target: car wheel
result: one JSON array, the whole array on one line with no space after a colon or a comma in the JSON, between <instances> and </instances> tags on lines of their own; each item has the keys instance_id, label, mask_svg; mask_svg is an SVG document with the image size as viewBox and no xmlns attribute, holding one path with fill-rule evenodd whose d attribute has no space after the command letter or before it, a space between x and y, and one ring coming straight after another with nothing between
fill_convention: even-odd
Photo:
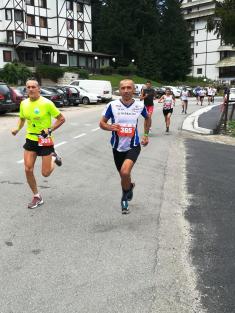
<instances>
[{"instance_id":1,"label":"car wheel","mask_svg":"<svg viewBox=\"0 0 235 313\"><path fill-rule=\"evenodd\" d=\"M89 104L90 102L88 97L83 97L82 99L82 103L85 104Z\"/></svg>"}]
</instances>

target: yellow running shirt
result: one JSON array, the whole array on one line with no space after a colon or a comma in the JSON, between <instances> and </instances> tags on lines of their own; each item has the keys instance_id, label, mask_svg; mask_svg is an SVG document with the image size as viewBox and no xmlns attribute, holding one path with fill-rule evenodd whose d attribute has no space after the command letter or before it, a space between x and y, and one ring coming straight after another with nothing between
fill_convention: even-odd
<instances>
[{"instance_id":1,"label":"yellow running shirt","mask_svg":"<svg viewBox=\"0 0 235 313\"><path fill-rule=\"evenodd\" d=\"M41 96L36 100L32 101L28 98L22 101L20 105L20 119L27 119L27 129L26 138L34 141L38 141L38 137L35 135L30 135L30 133L40 134L42 130L47 128L51 128L52 118L55 118L60 115L60 111L56 107L53 102Z\"/></svg>"}]
</instances>

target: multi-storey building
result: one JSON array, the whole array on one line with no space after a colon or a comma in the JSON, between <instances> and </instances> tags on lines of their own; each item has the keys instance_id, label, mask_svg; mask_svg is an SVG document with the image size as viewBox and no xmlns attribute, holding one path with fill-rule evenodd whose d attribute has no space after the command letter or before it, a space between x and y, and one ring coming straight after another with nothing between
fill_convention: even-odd
<instances>
[{"instance_id":1,"label":"multi-storey building","mask_svg":"<svg viewBox=\"0 0 235 313\"><path fill-rule=\"evenodd\" d=\"M181 0L181 6L185 19L188 23L191 34L191 42L193 66L191 74L196 77L200 76L223 82L230 82L235 80L235 48L229 46L225 46L220 38L213 32L208 32L207 27L207 22L209 17L214 15L216 2L212 0Z\"/></svg>"},{"instance_id":2,"label":"multi-storey building","mask_svg":"<svg viewBox=\"0 0 235 313\"><path fill-rule=\"evenodd\" d=\"M30 66L34 66L38 64L57 64L61 66L77 66L83 68L93 69L108 65L110 60L110 56L100 53L92 52L92 36L91 5L90 0L77 0L73 1L59 0L1 0L0 9L0 69L7 63L16 59Z\"/></svg>"}]
</instances>

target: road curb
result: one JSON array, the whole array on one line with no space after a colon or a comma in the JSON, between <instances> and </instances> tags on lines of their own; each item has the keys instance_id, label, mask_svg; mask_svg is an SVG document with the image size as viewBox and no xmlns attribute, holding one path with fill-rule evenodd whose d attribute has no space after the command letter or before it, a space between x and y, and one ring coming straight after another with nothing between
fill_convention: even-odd
<instances>
[{"instance_id":1,"label":"road curb","mask_svg":"<svg viewBox=\"0 0 235 313\"><path fill-rule=\"evenodd\" d=\"M214 134L214 130L212 129L203 128L199 126L198 122L200 115L209 111L213 108L218 106L221 104L214 104L216 105L211 105L204 108L202 108L194 112L187 117L184 121L182 126L182 130L183 130L196 133L199 134L206 135L210 135Z\"/></svg>"}]
</instances>

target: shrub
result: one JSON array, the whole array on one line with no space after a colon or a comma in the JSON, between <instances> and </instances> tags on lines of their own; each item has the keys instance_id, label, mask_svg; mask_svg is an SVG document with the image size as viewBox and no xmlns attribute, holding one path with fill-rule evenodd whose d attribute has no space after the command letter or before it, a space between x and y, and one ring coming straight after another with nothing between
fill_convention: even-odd
<instances>
[{"instance_id":1,"label":"shrub","mask_svg":"<svg viewBox=\"0 0 235 313\"><path fill-rule=\"evenodd\" d=\"M137 70L137 67L133 64L131 64L127 66L121 66L117 68L117 70L118 74L126 76L128 76L136 74Z\"/></svg>"},{"instance_id":2,"label":"shrub","mask_svg":"<svg viewBox=\"0 0 235 313\"><path fill-rule=\"evenodd\" d=\"M7 63L1 71L0 76L1 79L7 83L17 85L18 83L23 84L24 84L28 77L32 76L32 72L24 65L23 64L14 62L15 63Z\"/></svg>"},{"instance_id":3,"label":"shrub","mask_svg":"<svg viewBox=\"0 0 235 313\"><path fill-rule=\"evenodd\" d=\"M105 66L107 67L101 67L100 72L102 75L112 75L113 73L113 67L109 66Z\"/></svg>"},{"instance_id":4,"label":"shrub","mask_svg":"<svg viewBox=\"0 0 235 313\"><path fill-rule=\"evenodd\" d=\"M89 77L89 72L87 70L83 69L79 69L78 72L80 78L84 79L88 79Z\"/></svg>"},{"instance_id":5,"label":"shrub","mask_svg":"<svg viewBox=\"0 0 235 313\"><path fill-rule=\"evenodd\" d=\"M60 67L51 66L45 65L38 65L36 69L36 74L41 78L45 78L50 79L55 82L57 82L58 78L59 78L63 77L64 71L64 69Z\"/></svg>"}]
</instances>

